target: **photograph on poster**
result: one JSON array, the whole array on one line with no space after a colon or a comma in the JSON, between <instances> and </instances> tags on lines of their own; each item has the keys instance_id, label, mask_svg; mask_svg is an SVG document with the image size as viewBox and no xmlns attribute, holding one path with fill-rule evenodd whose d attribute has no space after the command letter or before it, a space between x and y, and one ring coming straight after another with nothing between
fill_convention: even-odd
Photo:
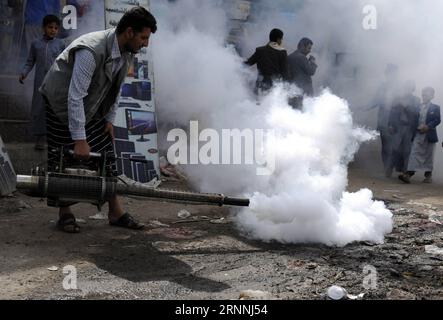
<instances>
[{"instance_id":1,"label":"photograph on poster","mask_svg":"<svg viewBox=\"0 0 443 320\"><path fill-rule=\"evenodd\" d=\"M157 129L154 112L129 109L126 109L126 117L128 130L130 135L140 135L157 133Z\"/></svg>"},{"instance_id":2,"label":"photograph on poster","mask_svg":"<svg viewBox=\"0 0 443 320\"><path fill-rule=\"evenodd\" d=\"M135 81L131 83L126 83L122 86L121 97L124 98L132 98L136 100L147 101L148 101L152 100L151 89L151 83L147 81Z\"/></svg>"}]
</instances>

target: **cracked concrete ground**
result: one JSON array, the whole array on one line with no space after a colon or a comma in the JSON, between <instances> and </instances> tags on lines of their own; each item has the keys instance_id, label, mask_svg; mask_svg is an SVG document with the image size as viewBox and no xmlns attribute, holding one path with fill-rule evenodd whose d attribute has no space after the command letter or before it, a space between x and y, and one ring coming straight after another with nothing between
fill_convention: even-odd
<instances>
[{"instance_id":1,"label":"cracked concrete ground","mask_svg":"<svg viewBox=\"0 0 443 320\"><path fill-rule=\"evenodd\" d=\"M381 246L368 243L353 243L342 248L311 244L286 245L249 240L243 236L233 223L228 209L224 208L124 199L126 205L135 216L149 226L142 232L132 231L110 227L105 221L87 219L97 211L94 207L82 204L75 208L76 215L83 220L81 234L70 235L55 230L56 210L46 208L44 201L17 194L13 197L0 199L0 299L237 299L243 290L261 290L271 299L324 299L327 288L334 284L345 288L349 294L365 293L364 299L443 299L443 255L439 250L443 245L443 201L443 185L426 185L416 182L410 185L401 184L395 179L388 179L357 169L351 169L349 190L354 191L364 187L372 189L376 198L386 201L394 214L394 229ZM69 264L77 268L77 290L65 290L62 285L65 275L62 269ZM373 289L363 287L366 275L363 271L365 266L374 266L377 277ZM184 222L178 222L177 212L185 208L193 215ZM162 186L176 188L186 187L176 182L167 182ZM224 218L216 223L210 220ZM47 269L54 266L53 272Z\"/></svg>"}]
</instances>

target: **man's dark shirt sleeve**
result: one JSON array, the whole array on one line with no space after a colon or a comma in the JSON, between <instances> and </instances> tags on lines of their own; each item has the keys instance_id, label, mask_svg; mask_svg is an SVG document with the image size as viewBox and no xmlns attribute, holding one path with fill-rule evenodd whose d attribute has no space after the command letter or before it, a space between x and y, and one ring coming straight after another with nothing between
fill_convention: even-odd
<instances>
[{"instance_id":1,"label":"man's dark shirt sleeve","mask_svg":"<svg viewBox=\"0 0 443 320\"><path fill-rule=\"evenodd\" d=\"M245 64L249 65L250 66L251 66L257 63L257 50L246 62L245 60Z\"/></svg>"},{"instance_id":2,"label":"man's dark shirt sleeve","mask_svg":"<svg viewBox=\"0 0 443 320\"><path fill-rule=\"evenodd\" d=\"M315 74L317 67L317 66L315 63L311 62L305 57L300 57L299 62L300 67L302 68L305 73L311 76L312 76Z\"/></svg>"},{"instance_id":3,"label":"man's dark shirt sleeve","mask_svg":"<svg viewBox=\"0 0 443 320\"><path fill-rule=\"evenodd\" d=\"M434 105L435 115L431 121L427 124L430 128L434 129L441 123L441 119L440 108L438 105Z\"/></svg>"}]
</instances>

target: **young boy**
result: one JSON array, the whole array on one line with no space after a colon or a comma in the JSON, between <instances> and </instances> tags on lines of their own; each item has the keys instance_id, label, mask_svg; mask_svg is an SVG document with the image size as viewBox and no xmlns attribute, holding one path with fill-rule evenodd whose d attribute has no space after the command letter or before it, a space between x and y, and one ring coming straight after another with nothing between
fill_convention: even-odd
<instances>
[{"instance_id":1,"label":"young boy","mask_svg":"<svg viewBox=\"0 0 443 320\"><path fill-rule=\"evenodd\" d=\"M19 80L22 84L35 65L36 69L34 83L34 89L32 103L31 115L32 131L33 135L37 137L35 148L37 150L44 150L44 146L46 134L46 123L45 108L42 96L38 91L47 72L48 72L54 61L65 48L64 41L56 38L60 27L60 22L59 18L53 15L46 15L43 20L43 37L32 42L26 63L20 75Z\"/></svg>"}]
</instances>

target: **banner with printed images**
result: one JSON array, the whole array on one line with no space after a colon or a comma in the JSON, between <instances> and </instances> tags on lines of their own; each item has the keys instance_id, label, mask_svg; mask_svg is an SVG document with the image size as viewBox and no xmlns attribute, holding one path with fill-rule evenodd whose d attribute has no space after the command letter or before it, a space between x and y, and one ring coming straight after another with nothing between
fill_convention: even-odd
<instances>
[{"instance_id":1,"label":"banner with printed images","mask_svg":"<svg viewBox=\"0 0 443 320\"><path fill-rule=\"evenodd\" d=\"M120 174L124 174L130 178L143 183L159 177L159 158L157 142L157 123L155 110L153 65L152 54L150 48L144 48L134 58L133 64L129 68L128 74L122 87L119 101L119 105L114 126L116 155L121 159L116 162ZM149 0L105 0L105 14L106 28L116 27L119 20L127 10L135 6L141 6L149 10Z\"/></svg>"}]
</instances>

